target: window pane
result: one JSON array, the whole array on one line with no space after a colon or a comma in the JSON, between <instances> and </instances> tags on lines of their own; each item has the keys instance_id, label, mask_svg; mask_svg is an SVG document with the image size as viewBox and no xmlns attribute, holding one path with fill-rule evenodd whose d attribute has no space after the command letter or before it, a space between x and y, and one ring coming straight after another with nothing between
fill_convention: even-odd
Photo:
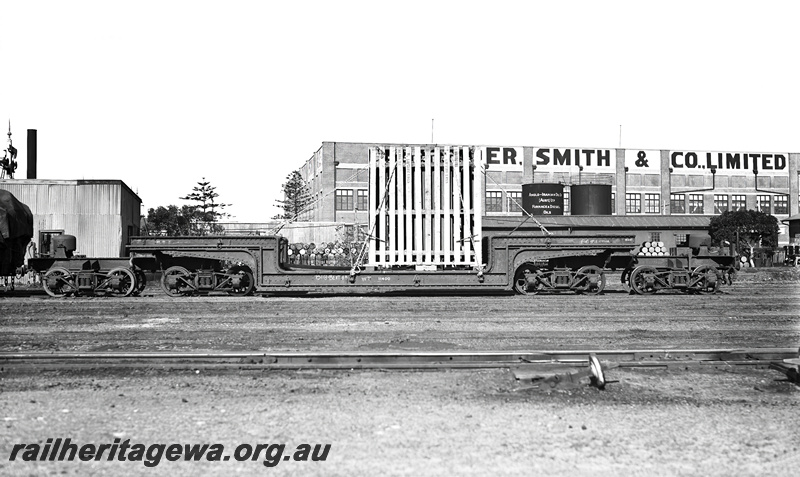
<instances>
[{"instance_id":1,"label":"window pane","mask_svg":"<svg viewBox=\"0 0 800 477\"><path fill-rule=\"evenodd\" d=\"M485 212L502 212L502 192L496 191L486 191Z\"/></svg>"},{"instance_id":2,"label":"window pane","mask_svg":"<svg viewBox=\"0 0 800 477\"><path fill-rule=\"evenodd\" d=\"M686 212L685 203L685 194L671 194L670 199L670 212L674 214L682 214Z\"/></svg>"},{"instance_id":3,"label":"window pane","mask_svg":"<svg viewBox=\"0 0 800 477\"><path fill-rule=\"evenodd\" d=\"M746 196L742 195L733 195L731 202L731 211L742 211L746 210Z\"/></svg>"},{"instance_id":4,"label":"window pane","mask_svg":"<svg viewBox=\"0 0 800 477\"><path fill-rule=\"evenodd\" d=\"M757 195L757 211L765 213L771 213L771 197L768 195Z\"/></svg>"},{"instance_id":5,"label":"window pane","mask_svg":"<svg viewBox=\"0 0 800 477\"><path fill-rule=\"evenodd\" d=\"M353 191L348 189L349 190L336 190L335 195L335 210L346 211L353 210L354 206L353 201Z\"/></svg>"},{"instance_id":6,"label":"window pane","mask_svg":"<svg viewBox=\"0 0 800 477\"><path fill-rule=\"evenodd\" d=\"M647 193L649 194L645 194L645 213L651 213L656 214L660 213L660 194L653 194Z\"/></svg>"},{"instance_id":7,"label":"window pane","mask_svg":"<svg viewBox=\"0 0 800 477\"><path fill-rule=\"evenodd\" d=\"M356 208L360 211L366 211L369 209L368 198L368 190L357 190L357 199Z\"/></svg>"},{"instance_id":8,"label":"window pane","mask_svg":"<svg viewBox=\"0 0 800 477\"><path fill-rule=\"evenodd\" d=\"M507 192L507 211L512 212L522 212L521 200L522 200L521 196L521 192L515 192Z\"/></svg>"},{"instance_id":9,"label":"window pane","mask_svg":"<svg viewBox=\"0 0 800 477\"><path fill-rule=\"evenodd\" d=\"M661 233L659 232L651 232L650 234L650 238L652 242L657 242L661 241Z\"/></svg>"},{"instance_id":10,"label":"window pane","mask_svg":"<svg viewBox=\"0 0 800 477\"><path fill-rule=\"evenodd\" d=\"M703 195L699 194L691 194L689 197L689 208L691 214L704 214L704 200Z\"/></svg>"},{"instance_id":11,"label":"window pane","mask_svg":"<svg viewBox=\"0 0 800 477\"><path fill-rule=\"evenodd\" d=\"M626 213L641 213L641 194L635 193L626 193Z\"/></svg>"},{"instance_id":12,"label":"window pane","mask_svg":"<svg viewBox=\"0 0 800 477\"><path fill-rule=\"evenodd\" d=\"M728 203L728 195L714 195L714 214L720 214L729 210Z\"/></svg>"},{"instance_id":13,"label":"window pane","mask_svg":"<svg viewBox=\"0 0 800 477\"><path fill-rule=\"evenodd\" d=\"M788 196L784 195L779 195L774 197L774 214L788 214Z\"/></svg>"}]
</instances>

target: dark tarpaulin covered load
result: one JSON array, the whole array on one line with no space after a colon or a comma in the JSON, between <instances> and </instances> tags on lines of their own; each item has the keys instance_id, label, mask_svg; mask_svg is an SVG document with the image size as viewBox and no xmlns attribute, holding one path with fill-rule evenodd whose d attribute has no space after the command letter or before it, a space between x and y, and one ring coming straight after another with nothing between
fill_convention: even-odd
<instances>
[{"instance_id":1,"label":"dark tarpaulin covered load","mask_svg":"<svg viewBox=\"0 0 800 477\"><path fill-rule=\"evenodd\" d=\"M25 250L33 235L33 216L29 207L16 199L10 192L0 189L0 276L6 276L13 275L18 267L24 264Z\"/></svg>"}]
</instances>

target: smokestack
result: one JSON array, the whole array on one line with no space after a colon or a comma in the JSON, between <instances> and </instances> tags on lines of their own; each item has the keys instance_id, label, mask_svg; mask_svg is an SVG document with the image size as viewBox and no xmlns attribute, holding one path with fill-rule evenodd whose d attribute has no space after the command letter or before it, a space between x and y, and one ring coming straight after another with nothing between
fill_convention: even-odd
<instances>
[{"instance_id":1,"label":"smokestack","mask_svg":"<svg viewBox=\"0 0 800 477\"><path fill-rule=\"evenodd\" d=\"M27 179L37 179L37 130L33 129L27 129Z\"/></svg>"}]
</instances>

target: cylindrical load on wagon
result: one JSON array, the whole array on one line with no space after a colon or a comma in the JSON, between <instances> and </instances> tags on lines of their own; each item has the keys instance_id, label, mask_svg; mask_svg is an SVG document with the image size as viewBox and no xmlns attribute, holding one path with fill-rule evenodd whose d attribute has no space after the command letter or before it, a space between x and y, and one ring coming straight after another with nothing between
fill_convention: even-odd
<instances>
[{"instance_id":1,"label":"cylindrical load on wagon","mask_svg":"<svg viewBox=\"0 0 800 477\"><path fill-rule=\"evenodd\" d=\"M563 184L544 183L522 184L522 198L523 216L527 212L534 216L549 215L563 215L564 211L564 189Z\"/></svg>"},{"instance_id":2,"label":"cylindrical load on wagon","mask_svg":"<svg viewBox=\"0 0 800 477\"><path fill-rule=\"evenodd\" d=\"M570 211L571 215L612 215L612 186L607 184L579 184L571 186L570 201Z\"/></svg>"}]
</instances>

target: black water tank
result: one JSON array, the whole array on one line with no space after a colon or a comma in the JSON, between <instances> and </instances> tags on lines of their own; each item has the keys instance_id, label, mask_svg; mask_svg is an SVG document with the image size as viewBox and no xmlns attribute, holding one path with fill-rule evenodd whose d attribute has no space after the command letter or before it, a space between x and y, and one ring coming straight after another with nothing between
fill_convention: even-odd
<instances>
[{"instance_id":1,"label":"black water tank","mask_svg":"<svg viewBox=\"0 0 800 477\"><path fill-rule=\"evenodd\" d=\"M564 193L562 184L542 183L537 183L533 184L522 184L522 203L523 209L532 215L563 215L564 209Z\"/></svg>"},{"instance_id":2,"label":"black water tank","mask_svg":"<svg viewBox=\"0 0 800 477\"><path fill-rule=\"evenodd\" d=\"M612 215L612 186L605 184L585 184L583 185L572 185L570 199L571 215Z\"/></svg>"}]
</instances>

